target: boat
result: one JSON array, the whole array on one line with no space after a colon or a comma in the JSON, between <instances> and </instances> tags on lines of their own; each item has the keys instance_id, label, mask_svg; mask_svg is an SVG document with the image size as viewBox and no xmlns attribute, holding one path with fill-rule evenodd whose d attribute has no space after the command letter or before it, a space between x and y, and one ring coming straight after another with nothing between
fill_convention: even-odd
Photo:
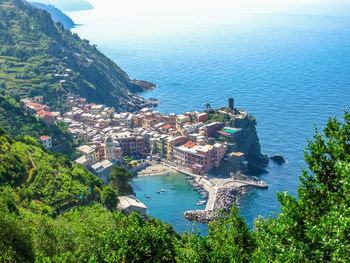
<instances>
[{"instance_id":1,"label":"boat","mask_svg":"<svg viewBox=\"0 0 350 263\"><path fill-rule=\"evenodd\" d=\"M197 206L204 205L206 201L198 201L195 205Z\"/></svg>"},{"instance_id":2,"label":"boat","mask_svg":"<svg viewBox=\"0 0 350 263\"><path fill-rule=\"evenodd\" d=\"M160 194L160 191L158 190L156 190L156 193Z\"/></svg>"},{"instance_id":3,"label":"boat","mask_svg":"<svg viewBox=\"0 0 350 263\"><path fill-rule=\"evenodd\" d=\"M170 186L171 189L174 189L174 186Z\"/></svg>"},{"instance_id":4,"label":"boat","mask_svg":"<svg viewBox=\"0 0 350 263\"><path fill-rule=\"evenodd\" d=\"M150 198L150 196L146 194L145 195L146 198Z\"/></svg>"},{"instance_id":5,"label":"boat","mask_svg":"<svg viewBox=\"0 0 350 263\"><path fill-rule=\"evenodd\" d=\"M186 180L192 180L192 177L188 177L190 176L186 177Z\"/></svg>"},{"instance_id":6,"label":"boat","mask_svg":"<svg viewBox=\"0 0 350 263\"><path fill-rule=\"evenodd\" d=\"M166 173L166 176L169 176L169 173Z\"/></svg>"},{"instance_id":7,"label":"boat","mask_svg":"<svg viewBox=\"0 0 350 263\"><path fill-rule=\"evenodd\" d=\"M201 199L207 199L209 197L207 196L203 196L205 195L201 196Z\"/></svg>"},{"instance_id":8,"label":"boat","mask_svg":"<svg viewBox=\"0 0 350 263\"><path fill-rule=\"evenodd\" d=\"M161 192L165 192L165 189L160 189Z\"/></svg>"}]
</instances>

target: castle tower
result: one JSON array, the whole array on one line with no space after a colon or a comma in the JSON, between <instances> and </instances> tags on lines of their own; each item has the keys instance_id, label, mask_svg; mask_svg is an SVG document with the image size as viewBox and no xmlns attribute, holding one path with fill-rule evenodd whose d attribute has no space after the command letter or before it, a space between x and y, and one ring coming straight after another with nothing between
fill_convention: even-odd
<instances>
[{"instance_id":1,"label":"castle tower","mask_svg":"<svg viewBox=\"0 0 350 263\"><path fill-rule=\"evenodd\" d=\"M228 101L228 106L230 110L234 110L234 98L229 98Z\"/></svg>"}]
</instances>

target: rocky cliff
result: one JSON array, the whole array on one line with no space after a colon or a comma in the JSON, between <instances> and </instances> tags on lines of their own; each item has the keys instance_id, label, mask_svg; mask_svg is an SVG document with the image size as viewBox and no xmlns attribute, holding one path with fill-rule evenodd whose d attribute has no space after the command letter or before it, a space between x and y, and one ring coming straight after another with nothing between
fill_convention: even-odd
<instances>
[{"instance_id":1,"label":"rocky cliff","mask_svg":"<svg viewBox=\"0 0 350 263\"><path fill-rule=\"evenodd\" d=\"M261 148L258 136L256 130L256 122L254 117L246 114L244 118L235 118L234 123L234 128L241 128L242 130L233 136L232 142L236 144L236 151L244 153L246 160L257 164L258 165L266 165L269 161L269 159L261 153Z\"/></svg>"}]
</instances>

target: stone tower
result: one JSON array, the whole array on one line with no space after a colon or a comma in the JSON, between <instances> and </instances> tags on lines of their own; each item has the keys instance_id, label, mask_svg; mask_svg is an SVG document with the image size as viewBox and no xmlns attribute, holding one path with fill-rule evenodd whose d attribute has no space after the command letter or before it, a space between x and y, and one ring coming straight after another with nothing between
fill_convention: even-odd
<instances>
[{"instance_id":1,"label":"stone tower","mask_svg":"<svg viewBox=\"0 0 350 263\"><path fill-rule=\"evenodd\" d=\"M234 110L234 98L229 98L228 100L228 104L230 105L228 105L230 110Z\"/></svg>"}]
</instances>

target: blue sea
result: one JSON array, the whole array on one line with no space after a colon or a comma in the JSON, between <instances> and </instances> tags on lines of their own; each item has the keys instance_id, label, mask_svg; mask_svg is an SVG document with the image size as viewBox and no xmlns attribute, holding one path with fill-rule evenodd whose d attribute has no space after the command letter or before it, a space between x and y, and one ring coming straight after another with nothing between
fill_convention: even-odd
<instances>
[{"instance_id":1,"label":"blue sea","mask_svg":"<svg viewBox=\"0 0 350 263\"><path fill-rule=\"evenodd\" d=\"M159 85L155 90L139 94L147 98L156 98L161 101L157 110L163 113L181 113L192 110L204 110L206 102L215 107L226 106L228 97L234 97L237 108L246 110L257 119L257 130L263 153L271 155L277 153L281 154L289 161L281 166L271 162L267 168L269 172L260 176L260 180L264 180L270 185L267 190L252 189L242 196L238 205L241 215L252 228L254 219L261 215L266 217L279 212L280 205L276 198L276 191L287 191L296 197L302 167L306 167L303 152L307 144L306 138L312 138L315 124L321 129L327 122L328 117L334 115L342 120L344 108L349 106L350 98L350 16L324 15L256 14L209 16L184 17L155 15L144 20L133 17L112 17L104 18L91 11L69 13L75 22L82 25L72 30L97 45L100 50L114 61L133 78L150 81ZM143 194L154 190L163 184L163 188L168 187L171 182L159 177L138 178L133 182L136 192L145 203L151 215L173 224L179 232L190 229L190 225L182 218L182 212L193 205L196 193L190 190L172 194L167 202L158 197L145 200ZM184 178L177 177L177 181L185 185Z\"/></svg>"}]
</instances>

